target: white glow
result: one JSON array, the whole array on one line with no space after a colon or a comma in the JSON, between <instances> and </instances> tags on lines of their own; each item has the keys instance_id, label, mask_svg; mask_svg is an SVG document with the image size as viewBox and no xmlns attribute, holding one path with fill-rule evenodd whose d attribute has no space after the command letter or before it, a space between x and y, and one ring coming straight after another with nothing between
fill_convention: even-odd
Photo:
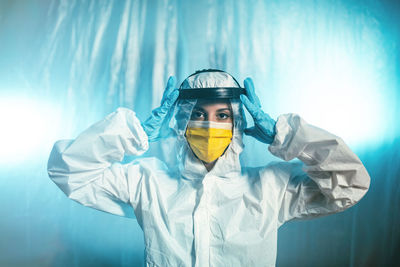
<instances>
[{"instance_id":1,"label":"white glow","mask_svg":"<svg viewBox=\"0 0 400 267\"><path fill-rule=\"evenodd\" d=\"M42 153L48 153L49 147L54 140L58 127L60 114L58 110L47 103L40 101L19 97L0 97L0 123L1 127L0 134L0 160L2 164L19 162L26 160L32 159Z\"/></svg>"},{"instance_id":2,"label":"white glow","mask_svg":"<svg viewBox=\"0 0 400 267\"><path fill-rule=\"evenodd\" d=\"M311 66L302 70L293 82L287 89L280 92L279 98L285 99L282 109L286 111L299 113L305 120L312 124L329 131L341 137L348 143L355 146L367 143L376 142L384 136L385 126L385 103L388 103L372 72L358 63L349 59L343 55L336 61L325 61L316 68Z\"/></svg>"}]
</instances>

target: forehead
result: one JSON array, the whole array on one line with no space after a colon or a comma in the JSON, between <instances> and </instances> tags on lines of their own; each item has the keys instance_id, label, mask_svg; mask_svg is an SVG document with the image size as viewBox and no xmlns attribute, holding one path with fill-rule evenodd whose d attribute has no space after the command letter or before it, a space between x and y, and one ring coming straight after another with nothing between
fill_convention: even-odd
<instances>
[{"instance_id":1,"label":"forehead","mask_svg":"<svg viewBox=\"0 0 400 267\"><path fill-rule=\"evenodd\" d=\"M230 102L229 100L221 99L198 99L196 105L194 108L210 109L220 109L227 108L231 109Z\"/></svg>"}]
</instances>

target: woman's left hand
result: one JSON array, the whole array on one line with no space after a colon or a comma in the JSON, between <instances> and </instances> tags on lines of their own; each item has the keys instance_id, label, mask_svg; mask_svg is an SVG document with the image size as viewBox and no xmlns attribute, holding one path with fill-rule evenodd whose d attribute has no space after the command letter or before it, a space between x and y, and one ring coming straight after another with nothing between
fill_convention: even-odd
<instances>
[{"instance_id":1,"label":"woman's left hand","mask_svg":"<svg viewBox=\"0 0 400 267\"><path fill-rule=\"evenodd\" d=\"M245 95L241 95L240 98L242 102L253 118L255 126L244 130L246 134L252 136L261 142L269 144L273 142L276 133L275 128L276 121L261 109L261 104L259 99L255 93L253 82L250 78L246 78L244 82L245 87L247 96Z\"/></svg>"}]
</instances>

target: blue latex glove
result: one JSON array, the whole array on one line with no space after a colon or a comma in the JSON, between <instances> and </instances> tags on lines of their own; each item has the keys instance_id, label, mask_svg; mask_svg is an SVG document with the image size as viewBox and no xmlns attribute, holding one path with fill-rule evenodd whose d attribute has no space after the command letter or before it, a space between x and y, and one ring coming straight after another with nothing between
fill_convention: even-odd
<instances>
[{"instance_id":1,"label":"blue latex glove","mask_svg":"<svg viewBox=\"0 0 400 267\"><path fill-rule=\"evenodd\" d=\"M179 95L179 90L175 87L176 81L175 77L171 76L168 81L162 99L160 107L153 110L151 116L141 125L148 136L149 142L153 142L167 136L172 131L169 127L169 121L171 118L171 109L173 106Z\"/></svg>"},{"instance_id":2,"label":"blue latex glove","mask_svg":"<svg viewBox=\"0 0 400 267\"><path fill-rule=\"evenodd\" d=\"M240 98L242 102L245 106L253 118L255 126L244 130L245 134L252 136L261 142L271 144L274 139L276 134L275 127L276 121L274 120L267 114L261 109L261 104L259 99L255 93L253 82L250 78L246 78L244 82L245 87L247 96L245 95L241 95Z\"/></svg>"}]
</instances>

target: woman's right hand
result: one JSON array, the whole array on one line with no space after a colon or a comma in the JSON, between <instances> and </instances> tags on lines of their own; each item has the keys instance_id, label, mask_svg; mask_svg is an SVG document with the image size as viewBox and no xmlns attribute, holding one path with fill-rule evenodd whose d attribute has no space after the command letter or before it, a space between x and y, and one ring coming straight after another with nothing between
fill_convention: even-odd
<instances>
[{"instance_id":1,"label":"woman's right hand","mask_svg":"<svg viewBox=\"0 0 400 267\"><path fill-rule=\"evenodd\" d=\"M149 142L157 141L161 138L165 136L165 132L163 128L168 126L169 121L170 117L170 111L173 106L179 95L179 89L175 88L176 80L174 76L170 76L165 89L162 99L160 107L153 110L151 115L142 125L142 126L148 137Z\"/></svg>"}]
</instances>

